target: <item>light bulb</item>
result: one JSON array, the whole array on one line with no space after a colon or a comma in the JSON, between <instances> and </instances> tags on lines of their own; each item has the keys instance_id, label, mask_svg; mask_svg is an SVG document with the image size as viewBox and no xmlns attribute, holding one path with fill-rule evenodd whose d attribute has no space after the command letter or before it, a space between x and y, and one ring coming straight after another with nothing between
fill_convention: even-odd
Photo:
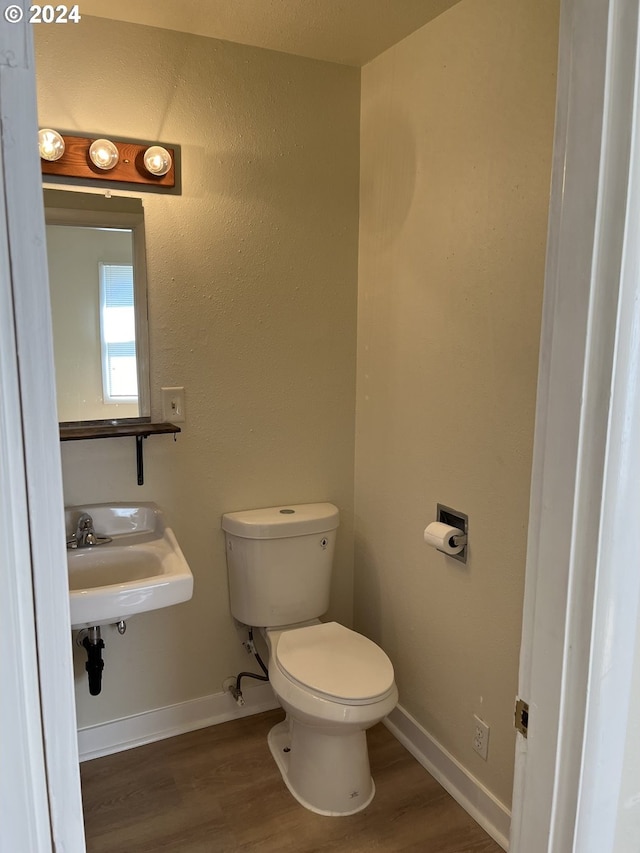
<instances>
[{"instance_id":1,"label":"light bulb","mask_svg":"<svg viewBox=\"0 0 640 853\"><path fill-rule=\"evenodd\" d=\"M163 176L168 172L172 164L172 159L170 153L164 148L160 146L152 146L145 151L144 158L144 164L147 171L156 176Z\"/></svg>"},{"instance_id":2,"label":"light bulb","mask_svg":"<svg viewBox=\"0 0 640 853\"><path fill-rule=\"evenodd\" d=\"M98 139L93 142L89 149L89 156L94 165L103 170L109 170L113 168L117 165L119 157L118 149L114 143L106 139Z\"/></svg>"},{"instance_id":3,"label":"light bulb","mask_svg":"<svg viewBox=\"0 0 640 853\"><path fill-rule=\"evenodd\" d=\"M47 128L39 130L38 139L40 157L45 160L50 161L54 161L58 160L63 156L65 149L65 143L62 137L57 131Z\"/></svg>"}]
</instances>

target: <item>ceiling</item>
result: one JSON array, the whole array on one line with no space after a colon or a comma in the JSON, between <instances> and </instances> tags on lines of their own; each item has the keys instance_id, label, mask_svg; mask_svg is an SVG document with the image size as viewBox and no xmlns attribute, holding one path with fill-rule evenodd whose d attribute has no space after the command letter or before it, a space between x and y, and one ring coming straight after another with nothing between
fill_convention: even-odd
<instances>
[{"instance_id":1,"label":"ceiling","mask_svg":"<svg viewBox=\"0 0 640 853\"><path fill-rule=\"evenodd\" d=\"M147 25L210 37L348 65L362 66L391 46L456 4L459 0L179 0L173 3L165 0L82 0L81 14Z\"/></svg>"}]
</instances>

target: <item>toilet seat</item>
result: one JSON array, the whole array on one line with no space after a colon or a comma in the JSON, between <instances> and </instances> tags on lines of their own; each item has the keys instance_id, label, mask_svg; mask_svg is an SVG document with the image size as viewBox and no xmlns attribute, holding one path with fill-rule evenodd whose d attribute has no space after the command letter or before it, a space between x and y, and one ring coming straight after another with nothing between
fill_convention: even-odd
<instances>
[{"instance_id":1,"label":"toilet seat","mask_svg":"<svg viewBox=\"0 0 640 853\"><path fill-rule=\"evenodd\" d=\"M386 697L395 689L393 665L384 651L369 639L335 622L316 624L284 631L279 637L274 653L275 660L282 673L294 683L327 699L345 704L359 705L370 704Z\"/></svg>"}]
</instances>

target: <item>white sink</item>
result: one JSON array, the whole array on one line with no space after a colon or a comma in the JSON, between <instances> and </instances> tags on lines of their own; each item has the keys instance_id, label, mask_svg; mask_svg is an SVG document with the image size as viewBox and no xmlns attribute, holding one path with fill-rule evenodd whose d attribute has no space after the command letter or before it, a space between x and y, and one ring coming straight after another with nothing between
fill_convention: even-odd
<instances>
[{"instance_id":1,"label":"white sink","mask_svg":"<svg viewBox=\"0 0 640 853\"><path fill-rule=\"evenodd\" d=\"M65 523L68 540L75 532L78 518L83 512L91 515L96 536L113 538L111 542L67 551L70 598L71 624L73 629L111 624L140 613L165 607L189 600L193 591L193 577L173 532L165 523L162 511L153 503L112 503L66 507Z\"/></svg>"}]
</instances>

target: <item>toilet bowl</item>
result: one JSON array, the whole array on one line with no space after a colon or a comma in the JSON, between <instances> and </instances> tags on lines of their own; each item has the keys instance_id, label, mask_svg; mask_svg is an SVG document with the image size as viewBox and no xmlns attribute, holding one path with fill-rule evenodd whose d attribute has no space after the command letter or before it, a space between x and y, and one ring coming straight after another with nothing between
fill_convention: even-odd
<instances>
[{"instance_id":1,"label":"toilet bowl","mask_svg":"<svg viewBox=\"0 0 640 853\"><path fill-rule=\"evenodd\" d=\"M287 714L286 719L270 730L268 744L290 793L305 807L319 814L335 816L353 814L365 808L375 796L375 786L370 773L365 731L389 714L397 704L398 696L392 665L386 654L375 643L336 622L316 623L301 627L263 630L269 650L269 678L276 695Z\"/></svg>"},{"instance_id":2,"label":"toilet bowl","mask_svg":"<svg viewBox=\"0 0 640 853\"><path fill-rule=\"evenodd\" d=\"M384 718L397 704L398 696L392 664L385 652L369 639L337 623L318 620L328 610L333 556L340 513L332 503L315 503L226 513L221 520L225 534L231 611L238 622L260 630L267 643L269 655L269 681L286 714L286 720L274 727L268 737L269 747L290 793L305 807L319 814L336 816L356 813L371 803L375 790L369 767L366 730Z\"/></svg>"}]
</instances>

